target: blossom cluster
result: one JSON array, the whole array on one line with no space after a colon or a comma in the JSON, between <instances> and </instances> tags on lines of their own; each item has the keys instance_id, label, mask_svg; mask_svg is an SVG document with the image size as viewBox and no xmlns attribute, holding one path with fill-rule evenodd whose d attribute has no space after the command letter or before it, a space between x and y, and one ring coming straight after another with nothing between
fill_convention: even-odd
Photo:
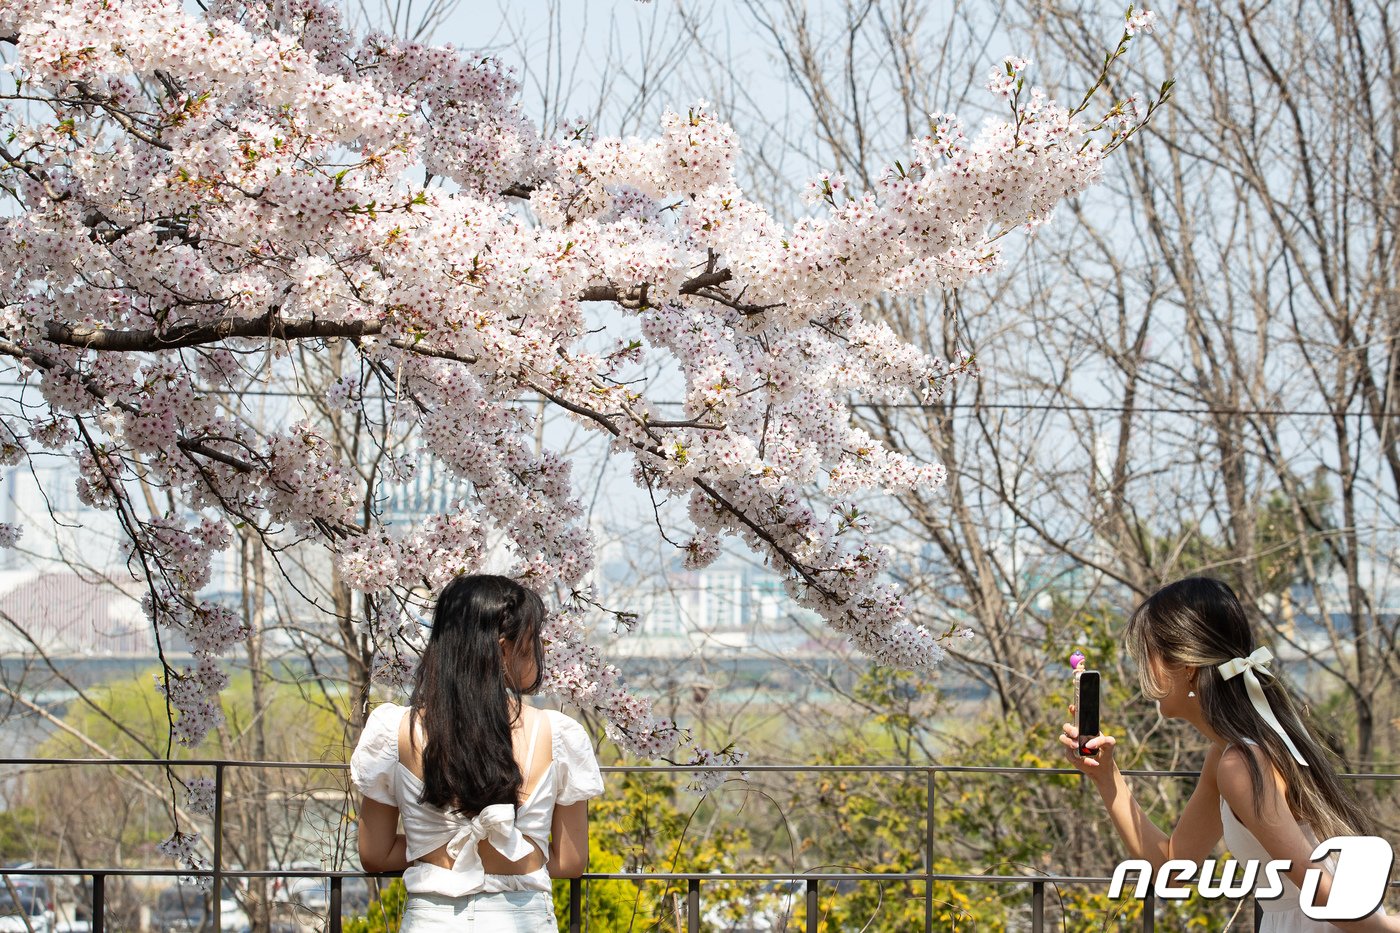
<instances>
[{"instance_id":1,"label":"blossom cluster","mask_svg":"<svg viewBox=\"0 0 1400 933\"><path fill-rule=\"evenodd\" d=\"M208 862L198 853L199 833L176 830L172 835L157 845L157 850L163 855L182 864L187 869L201 871L208 869ZM212 877L205 875L195 876L194 875L179 876L179 884L195 887L200 890L208 890L212 888Z\"/></svg>"},{"instance_id":2,"label":"blossom cluster","mask_svg":"<svg viewBox=\"0 0 1400 933\"><path fill-rule=\"evenodd\" d=\"M649 700L634 694L627 689L617 668L603 660L598 649L585 641L583 621L574 612L562 611L552 615L543 631L546 656L546 673L542 689L582 708L598 710L604 713L608 738L620 746L642 757L661 757L674 749L683 733L672 720L655 716Z\"/></svg>"},{"instance_id":3,"label":"blossom cluster","mask_svg":"<svg viewBox=\"0 0 1400 933\"><path fill-rule=\"evenodd\" d=\"M131 539L130 565L149 582L146 613L190 644L196 663L161 678L180 741L193 745L219 723L220 657L248 633L234 614L199 597L232 526L323 545L347 584L365 595L377 678L404 683L421 639L417 624L394 608L483 563L498 540L511 551L514 573L542 592L581 593L593 566L593 545L566 457L537 443L544 410L569 417L631 459L637 484L688 502L687 565L701 568L735 537L776 568L793 597L879 662L919 667L938 663L947 637L916 624L853 500L858 493L936 488L944 468L894 452L850 423L850 400L931 399L973 370L970 359L938 360L860 310L877 297L953 287L996 268L1003 234L1040 223L1099 176L1105 150L1095 132L1123 135L1148 112L1117 102L1109 129L1023 85L1029 62L1010 57L990 82L1011 112L971 133L953 115L930 115L927 131L864 192L840 174L822 173L805 190L819 212L785 226L745 192L735 173L741 139L707 103L666 112L652 139L601 136L582 126L546 139L521 114L516 80L498 61L378 35L352 36L330 0L219 0L199 17L175 0L0 0L0 33L18 47L10 70L19 92L2 106L5 181L24 206L0 222L0 347L41 387L48 410L0 441L0 457L13 463L35 445L74 457L83 502L117 512ZM549 622L547 689L604 715L612 738L641 756L668 755L685 735L632 693L587 639L579 606L564 605ZM361 364L323 390L331 416L257 422L216 403L262 369L296 369L295 343L314 349L335 340ZM428 461L464 491L444 509L404 527L384 517L382 487L409 481ZM357 414L381 431L375 462L339 439L335 418ZM685 381L681 412L662 414L650 374L674 364ZM603 302L628 338L601 352L585 306ZM174 507L156 514L131 492L143 483ZM1151 13L1129 15L1128 34L1150 30ZM696 750L695 763L733 760L732 754Z\"/></svg>"},{"instance_id":4,"label":"blossom cluster","mask_svg":"<svg viewBox=\"0 0 1400 933\"><path fill-rule=\"evenodd\" d=\"M183 782L186 790L186 806L192 813L209 815L214 813L216 805L215 797L216 785L214 780L210 778L193 778Z\"/></svg>"},{"instance_id":5,"label":"blossom cluster","mask_svg":"<svg viewBox=\"0 0 1400 933\"><path fill-rule=\"evenodd\" d=\"M696 793L707 794L716 789L732 777L743 779L747 778L747 771L734 772L723 770L695 770L686 788ZM742 762L748 755L729 749L717 752L702 748L686 765L694 767L734 766Z\"/></svg>"},{"instance_id":6,"label":"blossom cluster","mask_svg":"<svg viewBox=\"0 0 1400 933\"><path fill-rule=\"evenodd\" d=\"M0 548L13 548L17 543L23 532L23 527L11 523L0 523Z\"/></svg>"}]
</instances>

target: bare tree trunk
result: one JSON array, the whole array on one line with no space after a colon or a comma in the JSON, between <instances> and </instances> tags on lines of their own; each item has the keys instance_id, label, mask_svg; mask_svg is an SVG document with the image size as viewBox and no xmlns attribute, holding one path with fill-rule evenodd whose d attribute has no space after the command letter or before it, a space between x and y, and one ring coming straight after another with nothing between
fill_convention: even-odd
<instances>
[{"instance_id":1,"label":"bare tree trunk","mask_svg":"<svg viewBox=\"0 0 1400 933\"><path fill-rule=\"evenodd\" d=\"M249 753L255 761L268 761L266 730L268 704L266 694L268 677L263 649L267 595L264 557L260 539L255 535L240 535L240 562L244 615L249 627L249 636L246 643L251 687L252 715ZM245 857L249 867L266 868L272 848L269 831L268 776L259 769L250 769L248 775L248 796L245 804L249 810ZM271 933L271 895L269 879L248 879L246 907L253 933Z\"/></svg>"}]
</instances>

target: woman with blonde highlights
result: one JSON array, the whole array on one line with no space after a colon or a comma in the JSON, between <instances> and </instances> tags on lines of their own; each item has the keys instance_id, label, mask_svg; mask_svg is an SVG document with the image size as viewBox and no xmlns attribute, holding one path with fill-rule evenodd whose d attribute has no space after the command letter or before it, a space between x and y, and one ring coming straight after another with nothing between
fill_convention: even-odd
<instances>
[{"instance_id":1,"label":"woman with blonde highlights","mask_svg":"<svg viewBox=\"0 0 1400 933\"><path fill-rule=\"evenodd\" d=\"M1289 861L1280 897L1258 900L1264 914L1261 933L1301 933L1327 930L1400 931L1400 921L1379 909L1360 920L1324 922L1307 917L1300 900L1314 849L1322 838L1373 834L1372 822L1347 791L1326 749L1310 734L1290 693L1270 667L1272 653L1256 643L1243 607L1226 583L1206 578L1190 578L1168 585L1151 596L1132 614L1125 635L1126 646L1137 665L1144 695L1156 700L1163 716L1187 721L1210 742L1197 786L1170 836L1147 819L1114 760L1115 737L1104 734L1085 743L1099 754L1089 758L1079 754L1076 726L1066 722L1060 739L1069 762L1093 780L1131 857L1149 862L1155 870L1171 859L1202 863L1222 839L1236 861ZM1320 874L1313 903L1325 906L1332 887L1335 856Z\"/></svg>"}]
</instances>

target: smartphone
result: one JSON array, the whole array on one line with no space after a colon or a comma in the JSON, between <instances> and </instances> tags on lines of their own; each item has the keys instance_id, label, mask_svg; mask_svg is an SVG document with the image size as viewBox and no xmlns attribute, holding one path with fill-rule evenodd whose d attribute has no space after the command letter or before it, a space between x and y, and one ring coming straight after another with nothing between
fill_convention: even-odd
<instances>
[{"instance_id":1,"label":"smartphone","mask_svg":"<svg viewBox=\"0 0 1400 933\"><path fill-rule=\"evenodd\" d=\"M1079 754L1084 757L1096 757L1099 753L1097 749L1085 747L1085 743L1100 734L1100 672L1089 670L1074 672L1074 703L1078 733L1078 744Z\"/></svg>"}]
</instances>

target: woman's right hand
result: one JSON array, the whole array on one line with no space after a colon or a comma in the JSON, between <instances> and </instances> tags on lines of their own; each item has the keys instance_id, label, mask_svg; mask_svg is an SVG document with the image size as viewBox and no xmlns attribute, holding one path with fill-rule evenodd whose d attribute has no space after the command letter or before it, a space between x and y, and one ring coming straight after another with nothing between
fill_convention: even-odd
<instances>
[{"instance_id":1,"label":"woman's right hand","mask_svg":"<svg viewBox=\"0 0 1400 933\"><path fill-rule=\"evenodd\" d=\"M1087 747L1097 749L1099 754L1093 757L1081 756L1078 749L1078 727L1072 722L1065 722L1062 727L1062 734L1059 738L1065 757L1074 768L1096 780L1110 777L1116 769L1114 758L1115 738L1110 735L1100 735L1086 742ZM1072 718L1075 711L1072 704L1069 708Z\"/></svg>"}]
</instances>

